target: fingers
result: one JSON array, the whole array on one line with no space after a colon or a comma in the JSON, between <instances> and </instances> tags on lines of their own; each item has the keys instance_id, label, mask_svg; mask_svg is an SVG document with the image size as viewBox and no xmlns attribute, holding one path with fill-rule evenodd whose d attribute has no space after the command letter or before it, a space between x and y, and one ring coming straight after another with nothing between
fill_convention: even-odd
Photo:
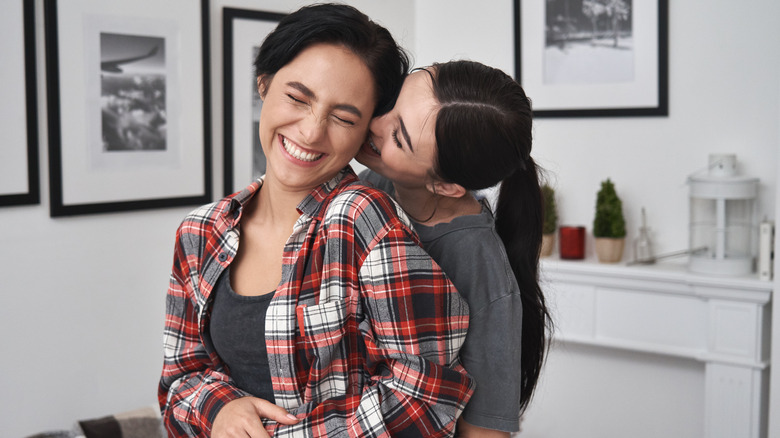
<instances>
[{"instance_id":1,"label":"fingers","mask_svg":"<svg viewBox=\"0 0 780 438\"><path fill-rule=\"evenodd\" d=\"M254 399L256 402L257 411L259 416L263 418L267 418L275 421L281 424L290 425L295 424L301 420L291 414L283 408L268 401L261 399Z\"/></svg>"},{"instance_id":2,"label":"fingers","mask_svg":"<svg viewBox=\"0 0 780 438\"><path fill-rule=\"evenodd\" d=\"M263 399L252 397L244 397L232 401L223 406L217 415L212 425L212 438L265 438L269 436L262 422L263 418L271 419L281 424L291 425L301 421L283 408Z\"/></svg>"},{"instance_id":3,"label":"fingers","mask_svg":"<svg viewBox=\"0 0 780 438\"><path fill-rule=\"evenodd\" d=\"M223 406L217 414L212 425L211 438L265 438L269 436L265 429L260 417L257 412L256 401L261 400L251 397L244 397L232 401Z\"/></svg>"}]
</instances>

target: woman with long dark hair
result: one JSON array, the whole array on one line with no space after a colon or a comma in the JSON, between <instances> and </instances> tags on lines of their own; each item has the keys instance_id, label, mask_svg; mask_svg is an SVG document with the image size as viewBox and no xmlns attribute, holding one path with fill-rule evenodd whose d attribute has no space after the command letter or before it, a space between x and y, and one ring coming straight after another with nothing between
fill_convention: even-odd
<instances>
[{"instance_id":1,"label":"woman with long dark hair","mask_svg":"<svg viewBox=\"0 0 780 438\"><path fill-rule=\"evenodd\" d=\"M360 176L389 192L413 220L424 247L449 276L470 307L470 327L461 354L462 364L477 383L475 392L458 424L459 436L507 436L519 428L520 416L532 397L545 358L551 321L538 280L539 253L542 233L542 201L538 167L531 156L532 136L532 114L530 102L521 86L502 71L472 61L452 61L416 71L407 77L393 110L371 121L369 139L358 154L357 160L371 169ZM478 200L473 192L501 184L494 215L487 200Z\"/></svg>"}]
</instances>

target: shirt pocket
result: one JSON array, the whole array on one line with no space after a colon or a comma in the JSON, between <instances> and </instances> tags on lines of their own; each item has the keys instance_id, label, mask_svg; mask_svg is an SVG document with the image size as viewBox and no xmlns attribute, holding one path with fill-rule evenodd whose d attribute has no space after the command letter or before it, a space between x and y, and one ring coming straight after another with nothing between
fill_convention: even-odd
<instances>
[{"instance_id":1,"label":"shirt pocket","mask_svg":"<svg viewBox=\"0 0 780 438\"><path fill-rule=\"evenodd\" d=\"M344 357L344 348L342 340L346 331L347 319L346 305L344 301L332 301L312 306L303 305L296 308L297 320L299 333L305 344L309 356L319 362L315 365L319 368L326 367L334 361Z\"/></svg>"}]
</instances>

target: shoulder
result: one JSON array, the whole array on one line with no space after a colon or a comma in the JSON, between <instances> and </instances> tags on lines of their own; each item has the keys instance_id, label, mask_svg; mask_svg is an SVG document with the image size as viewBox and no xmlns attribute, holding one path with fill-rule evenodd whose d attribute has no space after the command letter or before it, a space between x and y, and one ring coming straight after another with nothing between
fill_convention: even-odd
<instances>
[{"instance_id":1,"label":"shoulder","mask_svg":"<svg viewBox=\"0 0 780 438\"><path fill-rule=\"evenodd\" d=\"M364 181L377 188L384 191L392 196L394 195L394 188L392 182L388 179L369 169L366 169L359 174L360 181Z\"/></svg>"},{"instance_id":2,"label":"shoulder","mask_svg":"<svg viewBox=\"0 0 780 438\"><path fill-rule=\"evenodd\" d=\"M232 195L218 201L203 205L189 212L180 223L177 232L177 239L181 241L191 241L198 240L207 236L213 231L218 221L229 209L232 198Z\"/></svg>"},{"instance_id":3,"label":"shoulder","mask_svg":"<svg viewBox=\"0 0 780 438\"><path fill-rule=\"evenodd\" d=\"M504 245L497 233L490 213L483 210L482 214L459 217L453 222L419 230L424 247L427 251L449 276L461 294L468 300L473 316L488 308L492 303L520 292L510 264Z\"/></svg>"},{"instance_id":4,"label":"shoulder","mask_svg":"<svg viewBox=\"0 0 780 438\"><path fill-rule=\"evenodd\" d=\"M493 216L489 209L485 208L478 214L455 217L451 222L438 224L431 226L417 226L419 234L426 247L443 247L468 248L468 253L481 252L494 253L498 251L503 251L503 244L497 233Z\"/></svg>"},{"instance_id":5,"label":"shoulder","mask_svg":"<svg viewBox=\"0 0 780 438\"><path fill-rule=\"evenodd\" d=\"M411 222L397 203L385 192L361 181L356 181L344 187L336 194L326 210L325 216L330 219L337 218L343 218L354 222L358 221L371 223L380 224L395 223L399 222L407 227L411 227Z\"/></svg>"},{"instance_id":6,"label":"shoulder","mask_svg":"<svg viewBox=\"0 0 780 438\"><path fill-rule=\"evenodd\" d=\"M226 210L229 203L229 198L226 198L219 201L203 205L196 208L188 213L181 222L180 229L187 230L197 229L207 227L211 225L216 221L220 214Z\"/></svg>"},{"instance_id":7,"label":"shoulder","mask_svg":"<svg viewBox=\"0 0 780 438\"><path fill-rule=\"evenodd\" d=\"M336 193L325 209L322 219L323 229L330 233L341 235L348 232L362 248L369 251L380 241L392 236L392 239L409 240L418 242L410 221L397 203L386 193L362 182L356 181L343 187Z\"/></svg>"}]
</instances>

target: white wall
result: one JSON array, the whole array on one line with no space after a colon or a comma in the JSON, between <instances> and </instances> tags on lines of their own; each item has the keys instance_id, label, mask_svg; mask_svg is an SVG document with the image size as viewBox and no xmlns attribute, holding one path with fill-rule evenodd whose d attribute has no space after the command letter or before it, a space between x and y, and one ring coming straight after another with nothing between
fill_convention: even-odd
<instances>
[{"instance_id":1,"label":"white wall","mask_svg":"<svg viewBox=\"0 0 780 438\"><path fill-rule=\"evenodd\" d=\"M48 210L48 156L47 151L42 0L37 0L37 14L40 144L42 205L0 209L0 289L3 298L0 315L0 437L17 438L47 430L71 428L76 420L97 417L156 404L156 386L162 364L162 334L165 296L172 257L174 233L179 222L192 207L51 219ZM222 6L285 12L309 2L276 0L231 1L211 0L213 160L214 196L222 194L222 49ZM347 0L390 29L398 40L409 47L413 41L413 0L388 3L365 0Z\"/></svg>"},{"instance_id":2,"label":"white wall","mask_svg":"<svg viewBox=\"0 0 780 438\"><path fill-rule=\"evenodd\" d=\"M182 208L57 219L49 219L45 104L40 107L42 205L0 209L0 287L4 301L0 309L0 355L0 436L14 438L44 430L70 427L75 419L99 416L156 403L156 384L161 365L161 336L164 302L175 228L189 208ZM704 166L709 152L736 152L745 172L762 180L761 211L774 218L780 111L780 60L778 56L780 4L772 0L755 0L750 7L726 0L670 1L670 116L666 118L539 120L536 124L534 156L549 169L558 189L562 221L590 225L598 182L611 176L623 200L631 231L635 231L640 206L645 206L659 252L687 247L687 200L686 175ZM513 21L511 0L409 0L386 2L351 0L353 4L387 26L401 42L415 52L416 66L456 58L471 58L513 72ZM568 381L587 381L598 364L592 354L605 354L617 376L635 373L648 357L616 357L608 352L574 348L555 352L539 399L525 428L540 430L553 419L571 421L577 414L576 404L563 414L554 403L546 405L541 401L571 394L565 386ZM211 0L212 102L215 195L221 192L221 7L228 6L288 12L307 2L276 0ZM39 97L45 96L41 4L38 0ZM683 362L655 380L687 382L693 365ZM617 383L605 377L582 390L614 391ZM701 426L675 416L676 430L695 431ZM579 414L582 420L601 410L591 409ZM693 410L700 401L694 396L690 400Z\"/></svg>"},{"instance_id":3,"label":"white wall","mask_svg":"<svg viewBox=\"0 0 780 438\"><path fill-rule=\"evenodd\" d=\"M561 223L582 224L591 230L596 194L603 179L611 178L623 202L630 239L636 235L641 208L645 207L657 253L686 249L688 245L688 189L685 183L687 175L706 167L709 153L726 152L736 153L742 173L760 178L760 216L774 217L778 132L776 128L779 113L777 97L780 59L777 55L780 32L774 24L780 16L780 4L772 0L756 0L748 7L726 0L670 2L669 49L669 117L625 118L536 119L533 156L546 168L557 192ZM513 1L422 0L416 2L416 49L418 66L453 59L470 59L494 65L514 76Z\"/></svg>"},{"instance_id":4,"label":"white wall","mask_svg":"<svg viewBox=\"0 0 780 438\"><path fill-rule=\"evenodd\" d=\"M736 152L742 173L760 178L760 217L775 218L780 109L780 60L778 56L780 4L773 0L756 0L748 6L726 0L670 1L669 6L669 118L640 118L536 119L533 156L546 168L557 191L560 222L592 227L595 198L601 180L611 177L623 202L630 239L636 234L641 207L645 206L657 254L688 247L688 189L685 183L687 175L705 167L709 153ZM538 394L527 415L521 436L550 438L567 437L694 437L703 435L702 366L694 362L564 344L553 349ZM513 75L514 61L512 1L422 0L416 2L416 49L420 66L439 60L463 58L490 63Z\"/></svg>"},{"instance_id":5,"label":"white wall","mask_svg":"<svg viewBox=\"0 0 780 438\"><path fill-rule=\"evenodd\" d=\"M780 367L775 366L770 368L770 398L769 415L770 419L769 424L769 438L780 438ZM770 361L776 364L780 363L780 317L772 320L771 354ZM780 258L775 254L774 265L774 291L780 290ZM780 223L775 219L775 231L774 248L780 247L780 232L778 232L778 226ZM780 315L780 300L773 299L772 306L772 315ZM776 210L776 218L780 217L780 202L775 206ZM780 113L777 118L777 127L778 133L780 136ZM780 87L778 87L777 99L780 106ZM780 154L777 161L777 169L780 173ZM780 83L780 77L775 80Z\"/></svg>"}]
</instances>

